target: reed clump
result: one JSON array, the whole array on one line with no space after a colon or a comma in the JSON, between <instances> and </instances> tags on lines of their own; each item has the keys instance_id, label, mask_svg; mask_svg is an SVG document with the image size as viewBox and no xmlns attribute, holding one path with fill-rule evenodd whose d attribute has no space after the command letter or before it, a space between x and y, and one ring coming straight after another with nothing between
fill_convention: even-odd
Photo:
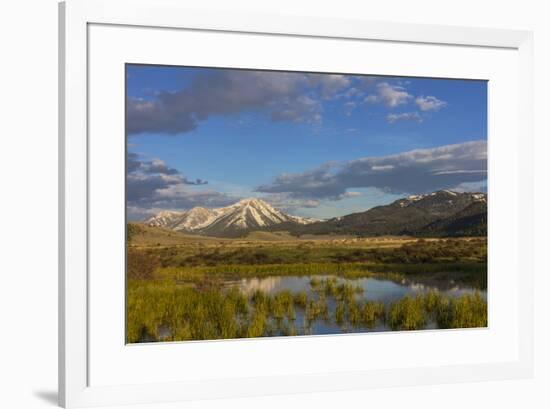
<instances>
[{"instance_id":1,"label":"reed clump","mask_svg":"<svg viewBox=\"0 0 550 409\"><path fill-rule=\"evenodd\" d=\"M413 297L407 296L391 305L388 312L388 324L392 330L416 330L425 328L428 321L434 321L439 329L458 328L475 328L487 326L487 303L478 291L472 294L466 294L455 298L451 297L446 297L435 291L431 291Z\"/></svg>"},{"instance_id":2,"label":"reed clump","mask_svg":"<svg viewBox=\"0 0 550 409\"><path fill-rule=\"evenodd\" d=\"M392 330L416 330L424 328L427 322L427 315L424 307L423 300L421 296L414 297L406 296L398 301L391 304L388 313L388 324Z\"/></svg>"},{"instance_id":3,"label":"reed clump","mask_svg":"<svg viewBox=\"0 0 550 409\"><path fill-rule=\"evenodd\" d=\"M378 322L384 322L386 313L384 304L380 302L371 301L367 301L364 305L362 311L362 318L364 322L366 327L370 329L374 328Z\"/></svg>"}]
</instances>

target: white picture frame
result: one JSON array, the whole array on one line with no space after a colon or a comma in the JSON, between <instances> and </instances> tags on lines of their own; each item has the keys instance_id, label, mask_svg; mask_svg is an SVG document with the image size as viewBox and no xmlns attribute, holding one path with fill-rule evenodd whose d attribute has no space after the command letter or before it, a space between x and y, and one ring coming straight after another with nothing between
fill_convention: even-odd
<instances>
[{"instance_id":1,"label":"white picture frame","mask_svg":"<svg viewBox=\"0 0 550 409\"><path fill-rule=\"evenodd\" d=\"M60 58L59 221L59 294L59 401L65 407L146 403L184 400L381 387L531 377L533 364L532 294L533 248L532 119L533 112L532 33L524 31L439 26L301 17L201 11L189 9L179 0L70 0L60 4ZM227 35L231 33L307 38L371 41L409 45L435 45L510 50L514 52L518 62L518 81L517 128L513 141L517 149L513 150L517 164L512 168L517 184L517 194L521 199L513 209L515 218L521 217L513 247L522 261L522 271L517 276L517 309L517 333L513 343L515 352L510 358L485 362L481 359L450 365L416 365L379 369L366 366L359 369L322 372L307 368L301 373L204 379L187 379L183 381L127 382L105 382L100 385L90 382L90 368L97 356L89 354L90 340L89 214L89 106L90 100L89 63L90 29L91 25L178 29ZM307 348L310 340L302 338L299 342L302 348ZM500 249L490 250L490 260ZM218 345L234 341L220 341Z\"/></svg>"}]
</instances>

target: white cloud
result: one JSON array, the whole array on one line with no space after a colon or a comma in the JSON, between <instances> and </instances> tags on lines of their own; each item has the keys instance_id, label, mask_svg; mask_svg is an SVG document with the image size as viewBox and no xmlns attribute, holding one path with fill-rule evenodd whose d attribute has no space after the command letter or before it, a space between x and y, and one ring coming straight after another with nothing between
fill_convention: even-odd
<instances>
[{"instance_id":1,"label":"white cloud","mask_svg":"<svg viewBox=\"0 0 550 409\"><path fill-rule=\"evenodd\" d=\"M306 95L301 95L295 98L290 98L280 102L280 107L271 113L271 119L278 121L286 121L299 123L304 122L317 123L321 122L321 106L318 101Z\"/></svg>"},{"instance_id":2,"label":"white cloud","mask_svg":"<svg viewBox=\"0 0 550 409\"><path fill-rule=\"evenodd\" d=\"M194 78L186 88L175 91L158 91L152 98L127 98L127 132L131 135L143 133L155 133L176 134L189 132L197 128L201 122L214 115L230 115L250 111L260 112L275 120L317 123L321 121L322 101L346 95L350 97L359 95L361 91L354 87L370 81L369 78L336 74L317 74L286 72L252 71L225 69L209 69Z\"/></svg>"},{"instance_id":3,"label":"white cloud","mask_svg":"<svg viewBox=\"0 0 550 409\"><path fill-rule=\"evenodd\" d=\"M294 213L299 209L308 209L317 208L321 204L319 200L313 199L294 198L289 195L285 193L273 193L260 197L272 205L272 206L285 212Z\"/></svg>"},{"instance_id":4,"label":"white cloud","mask_svg":"<svg viewBox=\"0 0 550 409\"><path fill-rule=\"evenodd\" d=\"M393 108L407 103L414 97L405 90L405 88L397 85L392 85L386 82L381 82L376 87L376 94L372 94L366 97L365 101L369 103L381 103L388 107Z\"/></svg>"},{"instance_id":5,"label":"white cloud","mask_svg":"<svg viewBox=\"0 0 550 409\"><path fill-rule=\"evenodd\" d=\"M437 98L433 96L420 96L416 98L415 102L421 111L437 111L446 106L447 104L446 102Z\"/></svg>"},{"instance_id":6,"label":"white cloud","mask_svg":"<svg viewBox=\"0 0 550 409\"><path fill-rule=\"evenodd\" d=\"M129 98L127 102L127 130L129 134L137 134L147 132L174 134L192 131L203 121L214 115L229 115L245 111L256 111L263 112L275 119L303 122L310 120L316 121L319 116L318 101L314 101L304 92L314 86L319 87L321 93L328 95L345 84L345 79L337 77L327 78L317 75L313 78L311 74L279 72L231 70L206 70L198 76L185 88L174 92L161 91L151 100Z\"/></svg>"},{"instance_id":7,"label":"white cloud","mask_svg":"<svg viewBox=\"0 0 550 409\"><path fill-rule=\"evenodd\" d=\"M366 157L342 163L329 163L301 173L282 174L275 178L272 183L260 186L256 190L262 193L285 193L289 198L321 200L319 199L338 200L349 196L349 189L374 187L390 193L423 193L447 188L452 188L462 183L476 182L485 180L487 176L487 148L486 141L481 140L426 149L418 149L393 155L377 157Z\"/></svg>"},{"instance_id":8,"label":"white cloud","mask_svg":"<svg viewBox=\"0 0 550 409\"><path fill-rule=\"evenodd\" d=\"M164 161L156 159L149 161L142 161L135 153L129 152L127 158L126 192L128 216L133 219L141 218L151 213L152 209L160 209L182 210L197 206L214 207L224 206L233 203L238 199L225 193L206 188L208 181L200 179L190 180L177 170L166 165Z\"/></svg>"},{"instance_id":9,"label":"white cloud","mask_svg":"<svg viewBox=\"0 0 550 409\"><path fill-rule=\"evenodd\" d=\"M350 76L335 74L309 74L308 76L313 86L319 86L321 94L323 98L328 99L332 98L338 95L339 92L350 86L351 82Z\"/></svg>"}]
</instances>

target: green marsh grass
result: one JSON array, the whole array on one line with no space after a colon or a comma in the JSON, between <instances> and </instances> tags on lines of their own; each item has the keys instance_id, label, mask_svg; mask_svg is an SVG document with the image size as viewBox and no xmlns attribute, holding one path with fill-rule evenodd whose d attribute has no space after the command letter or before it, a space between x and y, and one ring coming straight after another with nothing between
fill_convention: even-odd
<instances>
[{"instance_id":1,"label":"green marsh grass","mask_svg":"<svg viewBox=\"0 0 550 409\"><path fill-rule=\"evenodd\" d=\"M413 297L409 296L388 305L362 298L363 287L341 279L376 278L404 282L408 280L427 279L446 283L451 281L482 290L487 288L487 239L381 240L326 240L267 242L239 240L213 240L186 238L186 242L178 245L130 244L128 249L127 288L127 342L219 339L304 334L309 333L316 322L338 325L342 331L362 328L371 329L383 324L393 330L422 329L429 325L445 328L483 327L487 325L487 303L479 293L452 298L433 290ZM236 289L224 288L223 283L229 280L267 277L269 276L308 276L312 293L284 291L272 295L262 291L245 294ZM129 227L128 235L132 243L137 236L144 243L144 233L139 228ZM303 316L304 324L296 325L298 316Z\"/></svg>"},{"instance_id":2,"label":"green marsh grass","mask_svg":"<svg viewBox=\"0 0 550 409\"><path fill-rule=\"evenodd\" d=\"M422 297L420 296L413 297L409 296L405 296L400 300L391 304L388 313L388 325L393 330L414 330L423 329L427 323L427 316Z\"/></svg>"},{"instance_id":3,"label":"green marsh grass","mask_svg":"<svg viewBox=\"0 0 550 409\"><path fill-rule=\"evenodd\" d=\"M434 291L412 297L406 296L386 307L381 302L357 300L354 286L336 286L336 290L328 296L322 291L309 297L306 292L295 293L285 290L271 295L259 289L248 296L236 289L213 288L201 289L187 285L181 285L169 280L128 280L127 339L129 343L149 341L170 341L224 339L278 335L293 335L310 333L312 324L320 320L338 325L343 333L350 328L374 328L379 324L387 324L391 330L415 330L425 328L429 321L441 328L458 328L485 327L487 323L487 303L479 293L469 294L454 298L444 296ZM302 309L304 318L304 329L296 327L296 309ZM335 301L334 314L330 313L328 305L329 298Z\"/></svg>"},{"instance_id":4,"label":"green marsh grass","mask_svg":"<svg viewBox=\"0 0 550 409\"><path fill-rule=\"evenodd\" d=\"M385 318L385 307L383 303L379 302L371 301L366 301L363 307L362 313L363 317L362 318L364 323L367 328L371 329L375 327L378 322L384 322Z\"/></svg>"}]
</instances>

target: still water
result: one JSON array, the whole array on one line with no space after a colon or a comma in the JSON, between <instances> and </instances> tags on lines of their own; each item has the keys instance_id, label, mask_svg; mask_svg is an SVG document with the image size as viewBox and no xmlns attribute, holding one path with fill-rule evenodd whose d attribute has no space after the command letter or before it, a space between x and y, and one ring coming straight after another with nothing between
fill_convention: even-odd
<instances>
[{"instance_id":1,"label":"still water","mask_svg":"<svg viewBox=\"0 0 550 409\"><path fill-rule=\"evenodd\" d=\"M327 275L315 277L320 280L327 279L335 279L337 284L347 283L356 287L360 287L364 290L356 294L356 301L374 301L381 302L387 306L394 302L399 300L406 296L413 296L434 290L445 296L452 297L457 297L467 294L479 293L483 299L487 299L487 290L480 290L453 282L439 283L427 281L414 281L405 279L398 281L379 278L369 278L347 279L334 276ZM284 290L288 290L294 293L306 291L308 298L316 298L316 293L311 284L311 277L305 276L270 276L261 278L245 278L238 280L228 281L224 284L228 288L237 288L249 296L256 291L260 290L272 295ZM319 319L305 327L304 311L297 309L296 314L296 320L294 324L298 334L331 334L345 332L361 332L384 331L391 330L385 324L380 323L373 328L361 327L343 327L326 320ZM332 299L327 300L330 315L333 315L336 305L336 301ZM435 323L429 322L426 328L433 329L437 327Z\"/></svg>"}]
</instances>

